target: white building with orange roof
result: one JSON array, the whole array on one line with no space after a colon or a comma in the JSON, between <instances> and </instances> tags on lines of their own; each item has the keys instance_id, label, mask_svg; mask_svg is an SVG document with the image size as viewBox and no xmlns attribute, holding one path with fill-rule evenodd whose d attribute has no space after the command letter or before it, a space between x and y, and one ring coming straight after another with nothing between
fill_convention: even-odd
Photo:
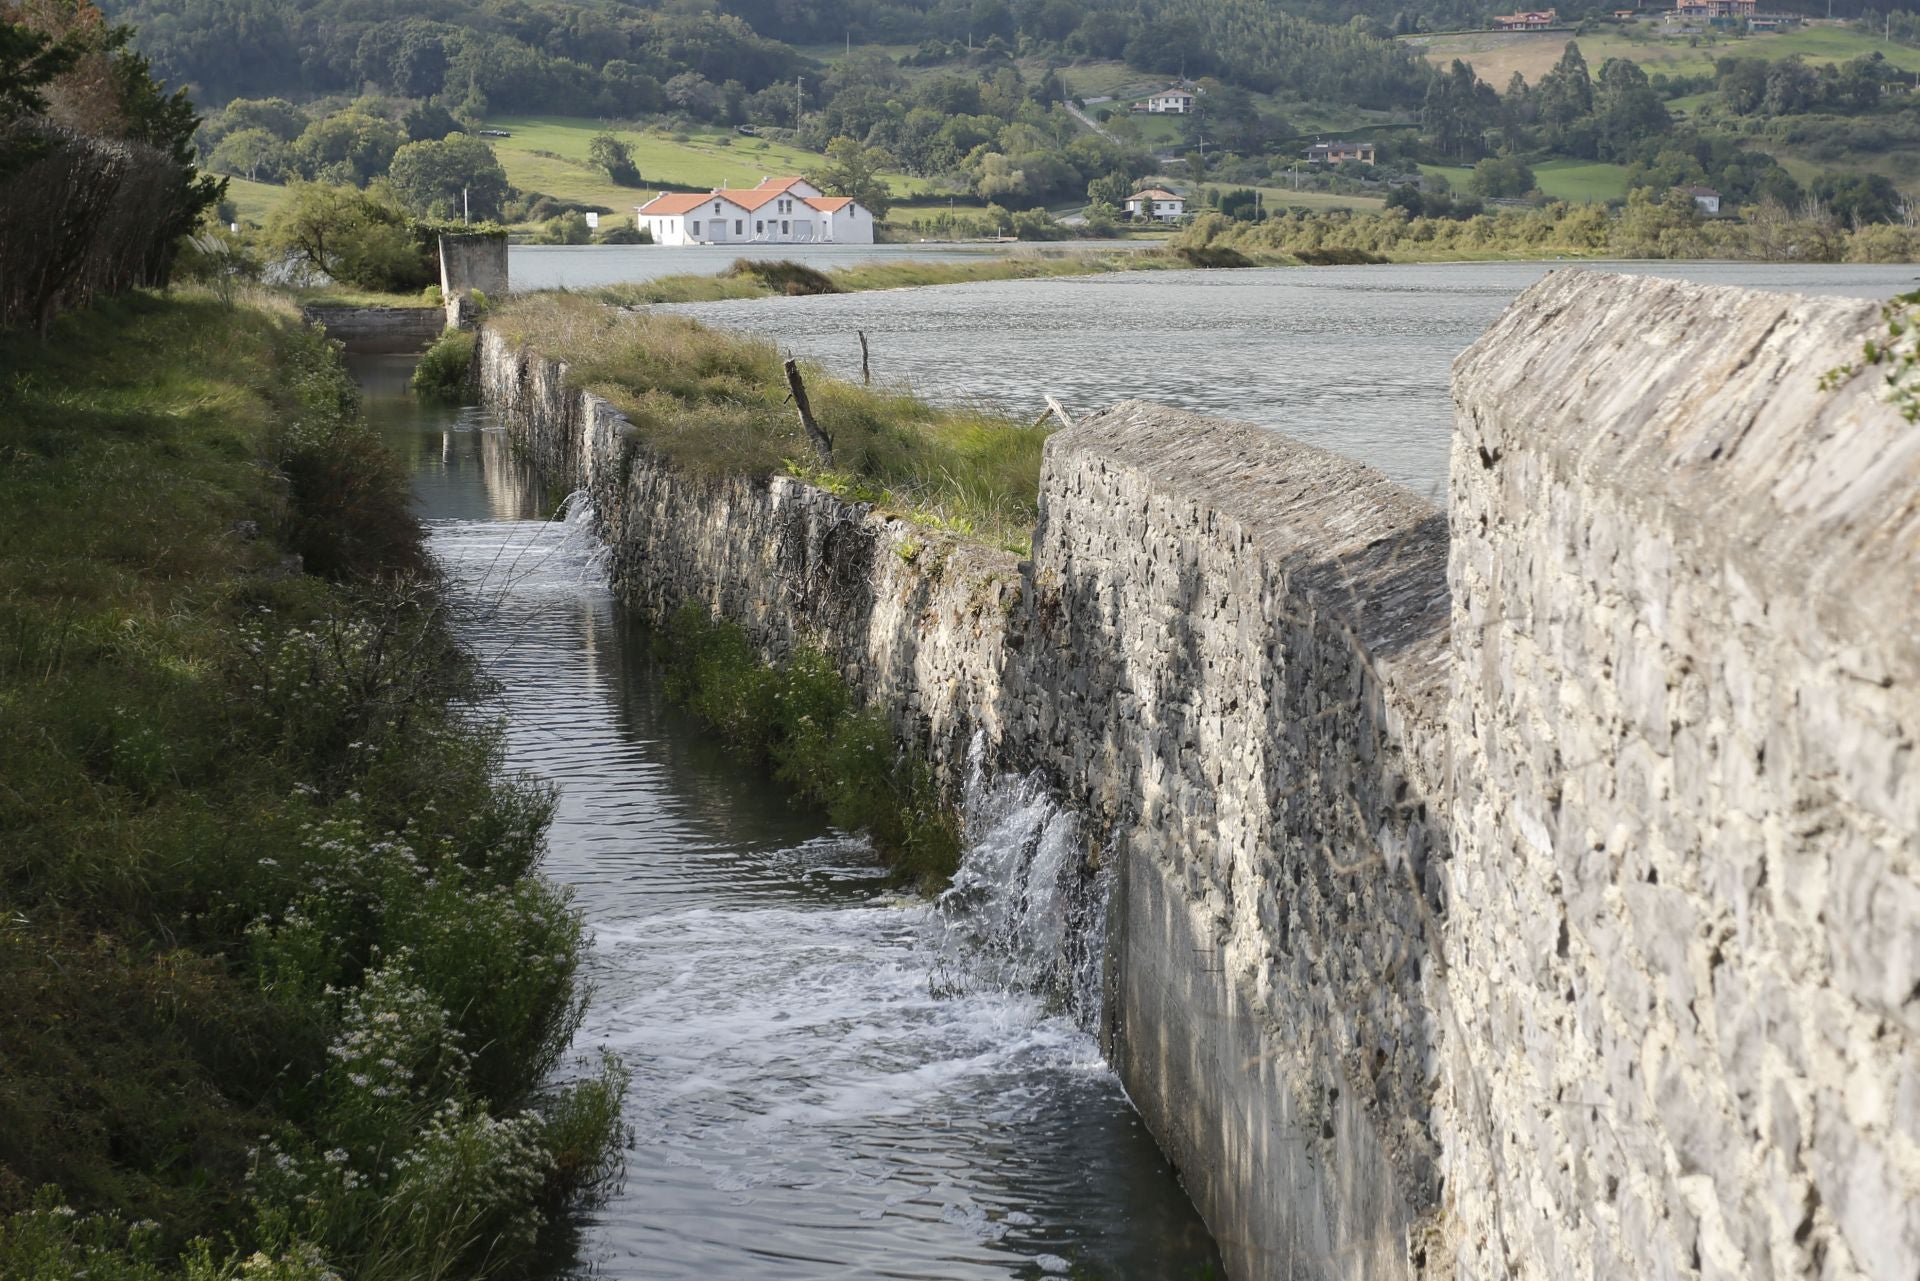
<instances>
[{"instance_id":1,"label":"white building with orange roof","mask_svg":"<svg viewBox=\"0 0 1920 1281\"><path fill-rule=\"evenodd\" d=\"M648 230L657 245L841 244L874 244L874 220L871 212L850 198L826 196L802 177L768 178L752 189L720 188L708 193L662 193L636 210L636 227Z\"/></svg>"}]
</instances>

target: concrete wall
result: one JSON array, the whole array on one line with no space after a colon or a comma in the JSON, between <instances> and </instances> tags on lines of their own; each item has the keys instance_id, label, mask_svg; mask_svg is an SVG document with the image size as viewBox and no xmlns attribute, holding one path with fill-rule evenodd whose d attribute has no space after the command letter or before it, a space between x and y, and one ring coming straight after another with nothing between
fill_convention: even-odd
<instances>
[{"instance_id":1,"label":"concrete wall","mask_svg":"<svg viewBox=\"0 0 1920 1281\"><path fill-rule=\"evenodd\" d=\"M409 353L423 351L439 338L445 327L445 318L437 307L387 307L309 306L302 310L308 322L321 325L331 337L342 342L348 351L362 353Z\"/></svg>"},{"instance_id":2,"label":"concrete wall","mask_svg":"<svg viewBox=\"0 0 1920 1281\"><path fill-rule=\"evenodd\" d=\"M1048 442L1032 560L969 546L785 478L700 480L649 456L617 412L567 387L565 368L482 333L482 386L545 470L593 493L622 598L655 617L690 599L748 626L771 655L816 643L955 786L976 732L1008 767L1043 769L1079 807L1118 871L1105 1032L1111 1059L1214 1230L1234 1278L1502 1278L1826 1277L1913 1281L1920 1268L1920 795L1911 762L1920 724L1920 432L1874 398L1870 376L1832 395L1815 387L1877 321L1873 306L1559 272L1528 293L1456 370L1460 420L1448 517L1364 468L1267 432L1131 402L1089 417Z\"/></svg>"},{"instance_id":3,"label":"concrete wall","mask_svg":"<svg viewBox=\"0 0 1920 1281\"><path fill-rule=\"evenodd\" d=\"M444 234L439 237L442 296L450 300L467 291L477 290L493 301L503 300L509 291L508 243L505 234L478 234L464 235ZM451 313L448 322L455 323Z\"/></svg>"},{"instance_id":4,"label":"concrete wall","mask_svg":"<svg viewBox=\"0 0 1920 1281\"><path fill-rule=\"evenodd\" d=\"M1872 373L1831 394L1817 387L1879 324L1877 305L1559 272L1524 296L1455 367L1459 415L1452 474L1454 856L1452 994L1460 1023L1459 1132L1448 1136L1448 1190L1467 1250L1462 1275L1541 1278L1808 1277L1911 1281L1920 1274L1920 771L1920 430L1879 402Z\"/></svg>"}]
</instances>

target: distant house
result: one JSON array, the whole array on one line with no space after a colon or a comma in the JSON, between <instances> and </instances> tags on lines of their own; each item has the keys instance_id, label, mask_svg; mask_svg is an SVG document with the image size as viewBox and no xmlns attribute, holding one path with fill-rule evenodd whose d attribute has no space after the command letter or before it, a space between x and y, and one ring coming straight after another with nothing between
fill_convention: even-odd
<instances>
[{"instance_id":1,"label":"distant house","mask_svg":"<svg viewBox=\"0 0 1920 1281\"><path fill-rule=\"evenodd\" d=\"M1306 150L1305 157L1310 163L1339 164L1348 162L1375 163L1376 155L1375 145L1371 143L1332 142L1314 144Z\"/></svg>"},{"instance_id":2,"label":"distant house","mask_svg":"<svg viewBox=\"0 0 1920 1281\"><path fill-rule=\"evenodd\" d=\"M662 193L636 210L636 227L650 231L654 244L675 245L831 243L874 244L873 214L851 198L826 196L802 177L768 178L752 189L716 189L709 193Z\"/></svg>"},{"instance_id":3,"label":"distant house","mask_svg":"<svg viewBox=\"0 0 1920 1281\"><path fill-rule=\"evenodd\" d=\"M1623 21L1635 19L1639 13L1639 9L1617 9L1611 12L1614 19Z\"/></svg>"},{"instance_id":4,"label":"distant house","mask_svg":"<svg viewBox=\"0 0 1920 1281\"><path fill-rule=\"evenodd\" d=\"M1193 112L1196 99L1193 93L1177 86L1167 88L1148 96L1144 101L1133 105L1132 110L1156 114L1187 114Z\"/></svg>"},{"instance_id":5,"label":"distant house","mask_svg":"<svg viewBox=\"0 0 1920 1281\"><path fill-rule=\"evenodd\" d=\"M1558 24L1557 10L1551 9L1542 11L1522 11L1508 15L1493 17L1492 22L1495 30L1512 31L1522 31L1545 30L1552 28Z\"/></svg>"},{"instance_id":6,"label":"distant house","mask_svg":"<svg viewBox=\"0 0 1920 1281\"><path fill-rule=\"evenodd\" d=\"M1130 217L1163 221L1174 221L1185 215L1185 198L1176 193L1159 188L1148 188L1135 193L1126 199L1125 208Z\"/></svg>"},{"instance_id":7,"label":"distant house","mask_svg":"<svg viewBox=\"0 0 1920 1281\"><path fill-rule=\"evenodd\" d=\"M1716 190L1708 187L1690 186L1682 189L1690 196L1701 211L1709 215L1719 215L1722 195Z\"/></svg>"},{"instance_id":8,"label":"distant house","mask_svg":"<svg viewBox=\"0 0 1920 1281\"><path fill-rule=\"evenodd\" d=\"M1757 11L1757 0L1674 0L1673 12L1676 17L1687 20L1704 20L1717 23L1725 23L1741 19L1752 19Z\"/></svg>"},{"instance_id":9,"label":"distant house","mask_svg":"<svg viewBox=\"0 0 1920 1281\"><path fill-rule=\"evenodd\" d=\"M1780 31L1801 25L1802 20L1799 15L1787 14L1761 14L1755 13L1746 20L1749 30L1756 32Z\"/></svg>"}]
</instances>

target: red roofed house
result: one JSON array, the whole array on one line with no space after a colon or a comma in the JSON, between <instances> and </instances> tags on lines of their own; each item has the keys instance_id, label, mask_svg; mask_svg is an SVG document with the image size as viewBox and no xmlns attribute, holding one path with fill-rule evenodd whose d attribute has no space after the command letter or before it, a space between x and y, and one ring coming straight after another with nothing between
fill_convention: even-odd
<instances>
[{"instance_id":1,"label":"red roofed house","mask_svg":"<svg viewBox=\"0 0 1920 1281\"><path fill-rule=\"evenodd\" d=\"M1494 17L1492 21L1495 29L1512 31L1545 30L1553 27L1558 23L1557 10L1550 9L1542 11L1523 11L1508 15Z\"/></svg>"},{"instance_id":2,"label":"red roofed house","mask_svg":"<svg viewBox=\"0 0 1920 1281\"><path fill-rule=\"evenodd\" d=\"M657 245L705 245L827 243L874 244L874 221L870 212L849 197L828 197L801 177L767 178L752 189L717 189L705 195L693 193L663 193L637 209L636 227L647 229Z\"/></svg>"}]
</instances>

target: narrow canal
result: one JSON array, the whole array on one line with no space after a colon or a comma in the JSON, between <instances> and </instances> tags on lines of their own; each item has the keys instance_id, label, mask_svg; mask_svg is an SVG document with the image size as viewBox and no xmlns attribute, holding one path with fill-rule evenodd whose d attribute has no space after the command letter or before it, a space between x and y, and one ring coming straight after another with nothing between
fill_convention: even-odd
<instances>
[{"instance_id":1,"label":"narrow canal","mask_svg":"<svg viewBox=\"0 0 1920 1281\"><path fill-rule=\"evenodd\" d=\"M959 891L938 905L891 894L866 849L786 802L760 772L732 759L666 703L644 632L625 618L599 580L584 520L547 520L565 497L543 492L479 412L419 406L405 391L406 358L359 358L368 415L414 471L419 509L450 580L465 637L498 681L512 764L559 786L547 874L574 889L596 935L588 969L595 993L577 1046L616 1053L632 1072L626 1117L633 1130L622 1184L583 1222L579 1274L612 1278L1000 1278L1054 1275L1180 1281L1218 1275L1214 1246L1086 1031L1101 927L1098 894L1077 898L1061 872L1081 843L1072 821L1014 780L982 780L969 792L969 849Z\"/></svg>"}]
</instances>

